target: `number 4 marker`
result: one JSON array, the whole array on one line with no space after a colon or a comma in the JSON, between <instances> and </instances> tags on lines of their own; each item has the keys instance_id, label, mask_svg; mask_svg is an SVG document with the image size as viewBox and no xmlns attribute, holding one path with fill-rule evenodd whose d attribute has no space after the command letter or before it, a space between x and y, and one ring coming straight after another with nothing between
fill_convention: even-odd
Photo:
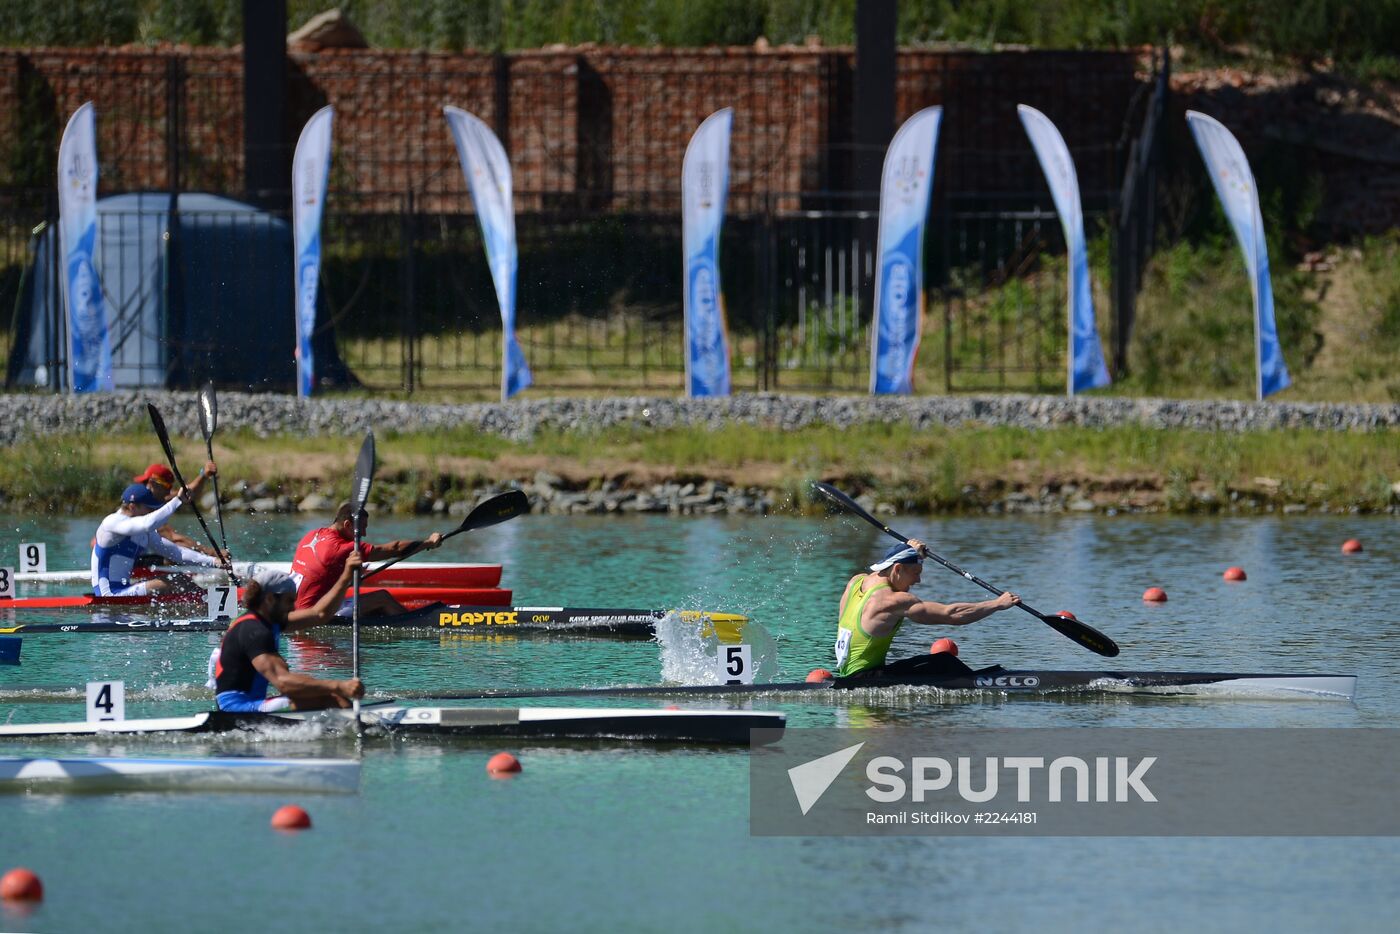
<instances>
[{"instance_id":1,"label":"number 4 marker","mask_svg":"<svg viewBox=\"0 0 1400 934\"><path fill-rule=\"evenodd\" d=\"M111 681L109 682L89 682L86 687L86 705L87 715L86 719L90 722L115 721L124 720L124 681Z\"/></svg>"}]
</instances>

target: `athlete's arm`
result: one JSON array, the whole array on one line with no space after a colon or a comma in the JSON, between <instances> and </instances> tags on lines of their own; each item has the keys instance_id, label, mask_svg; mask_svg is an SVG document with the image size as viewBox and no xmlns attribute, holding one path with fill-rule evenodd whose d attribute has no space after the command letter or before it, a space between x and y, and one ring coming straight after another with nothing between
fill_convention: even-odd
<instances>
[{"instance_id":1,"label":"athlete's arm","mask_svg":"<svg viewBox=\"0 0 1400 934\"><path fill-rule=\"evenodd\" d=\"M157 531L161 538L186 548L208 555L218 557L218 553L211 548L201 544L195 540L173 529L168 525L160 527Z\"/></svg>"},{"instance_id":2,"label":"athlete's arm","mask_svg":"<svg viewBox=\"0 0 1400 934\"><path fill-rule=\"evenodd\" d=\"M182 502L177 496L158 508L145 515L139 516L130 516L119 514L107 517L99 529L99 533L106 533L114 537L135 537L152 531L165 523L181 506ZM111 545L112 541L98 542L105 546Z\"/></svg>"},{"instance_id":3,"label":"athlete's arm","mask_svg":"<svg viewBox=\"0 0 1400 934\"><path fill-rule=\"evenodd\" d=\"M348 701L363 697L364 689L362 682L357 679L340 681L327 679L319 679L312 676L291 671L282 656L274 652L265 652L252 658L253 667L279 692L284 695L302 690L315 689L327 690Z\"/></svg>"},{"instance_id":4,"label":"athlete's arm","mask_svg":"<svg viewBox=\"0 0 1400 934\"><path fill-rule=\"evenodd\" d=\"M363 557L357 552L352 551L347 557L343 571L330 590L311 607L292 611L288 615L285 630L303 629L325 624L336 614L352 581L354 568L363 566Z\"/></svg>"},{"instance_id":5,"label":"athlete's arm","mask_svg":"<svg viewBox=\"0 0 1400 934\"><path fill-rule=\"evenodd\" d=\"M974 603L961 603L943 604L915 599L915 602L905 612L906 617L916 623L930 625L965 625L976 622L999 611L1012 607L1020 603L1020 597L1011 593L1006 593L996 599Z\"/></svg>"},{"instance_id":6,"label":"athlete's arm","mask_svg":"<svg viewBox=\"0 0 1400 934\"><path fill-rule=\"evenodd\" d=\"M419 541L409 540L399 540L387 543L374 545L373 550L376 557L392 558L407 556L420 551L436 549L440 546L443 537L442 533L434 532L427 539Z\"/></svg>"},{"instance_id":7,"label":"athlete's arm","mask_svg":"<svg viewBox=\"0 0 1400 934\"><path fill-rule=\"evenodd\" d=\"M147 550L157 553L170 560L179 563L209 566L221 566L222 562L219 558L189 549L156 535L149 535L147 540L144 544Z\"/></svg>"},{"instance_id":8,"label":"athlete's arm","mask_svg":"<svg viewBox=\"0 0 1400 934\"><path fill-rule=\"evenodd\" d=\"M217 473L217 466L212 460L207 462L200 472L187 487L188 491L191 496L197 494L206 477L214 477Z\"/></svg>"}]
</instances>

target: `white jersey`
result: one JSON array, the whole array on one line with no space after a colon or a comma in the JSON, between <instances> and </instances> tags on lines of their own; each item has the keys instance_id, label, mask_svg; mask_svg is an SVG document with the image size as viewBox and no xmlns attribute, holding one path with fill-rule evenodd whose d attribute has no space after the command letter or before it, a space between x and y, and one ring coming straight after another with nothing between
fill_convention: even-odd
<instances>
[{"instance_id":1,"label":"white jersey","mask_svg":"<svg viewBox=\"0 0 1400 934\"><path fill-rule=\"evenodd\" d=\"M143 516L129 516L119 511L105 517L98 527L91 559L91 580L94 593L100 595L117 591L128 586L137 558L146 553L155 553L175 562L218 567L219 562L216 558L183 547L160 537L158 531L183 503L177 496L161 507Z\"/></svg>"}]
</instances>

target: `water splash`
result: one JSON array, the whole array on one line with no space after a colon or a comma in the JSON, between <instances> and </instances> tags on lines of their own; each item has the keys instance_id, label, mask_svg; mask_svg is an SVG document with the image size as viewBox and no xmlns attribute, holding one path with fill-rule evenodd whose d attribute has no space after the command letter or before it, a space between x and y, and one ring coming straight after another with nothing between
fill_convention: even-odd
<instances>
[{"instance_id":1,"label":"water splash","mask_svg":"<svg viewBox=\"0 0 1400 934\"><path fill-rule=\"evenodd\" d=\"M723 684L720 667L720 646L727 643L705 617L698 623L682 619L679 612L672 611L656 624L656 637L659 645L663 681L681 684ZM751 620L742 629L739 638L750 646L755 682L769 682L776 679L778 671L778 649L776 641L764 626Z\"/></svg>"}]
</instances>

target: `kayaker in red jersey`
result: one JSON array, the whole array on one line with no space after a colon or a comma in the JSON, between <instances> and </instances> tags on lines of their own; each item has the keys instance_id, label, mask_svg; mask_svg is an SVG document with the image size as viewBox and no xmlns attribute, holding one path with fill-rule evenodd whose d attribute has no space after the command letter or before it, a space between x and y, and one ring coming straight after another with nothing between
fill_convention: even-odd
<instances>
[{"instance_id":1,"label":"kayaker in red jersey","mask_svg":"<svg viewBox=\"0 0 1400 934\"><path fill-rule=\"evenodd\" d=\"M343 570L346 558L354 549L353 519L350 502L341 502L331 525L309 531L298 545L291 564L291 574L299 586L295 606L298 610L310 608L333 587ZM399 557L439 547L443 534L435 532L423 541L399 540L381 544L371 544L362 540L359 552L365 561ZM359 608L361 617L381 615L396 615L406 612L405 608L383 590L361 596ZM337 615L349 616L353 608L353 596L347 596Z\"/></svg>"}]
</instances>

